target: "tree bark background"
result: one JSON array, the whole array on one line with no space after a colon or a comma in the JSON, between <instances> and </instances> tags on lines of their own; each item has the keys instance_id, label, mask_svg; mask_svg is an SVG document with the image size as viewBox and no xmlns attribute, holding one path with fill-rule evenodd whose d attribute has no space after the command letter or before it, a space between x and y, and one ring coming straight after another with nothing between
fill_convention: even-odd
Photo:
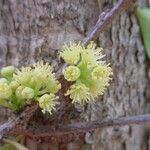
<instances>
[{"instance_id":1,"label":"tree bark background","mask_svg":"<svg viewBox=\"0 0 150 150\"><path fill-rule=\"evenodd\" d=\"M59 69L57 56L57 52L65 42L83 39L91 28L96 22L100 13L101 9L107 6L115 5L118 1L110 0L103 0L103 4L100 8L97 0L18 0L0 0L0 67L8 65L13 65L18 66L30 64L38 60L43 59L53 64L56 70ZM149 70L147 56L146 58L138 24L132 9L127 12L122 14L119 18L114 21L111 27L105 32L100 34L97 43L105 49L106 57L107 61L111 63L114 72L113 81L103 97L99 98L96 104L88 105L87 109L80 115L88 121L93 120L106 120L110 118L116 118L122 116L141 114L149 112L149 100L150 95L148 93L150 80L149 82L148 71ZM150 148L149 129L145 126L124 126L126 127L112 128L99 130L94 133L86 133L84 140L70 142L66 147L70 150L78 149L85 150L139 150L147 150ZM34 145L34 149L54 149L58 149L57 145L49 147L47 143L36 143L30 139L26 143L30 148L30 145ZM10 116L11 112L2 108L1 107L0 120L2 122ZM150 4L148 0L138 0L137 3L140 6L149 6Z\"/></svg>"}]
</instances>

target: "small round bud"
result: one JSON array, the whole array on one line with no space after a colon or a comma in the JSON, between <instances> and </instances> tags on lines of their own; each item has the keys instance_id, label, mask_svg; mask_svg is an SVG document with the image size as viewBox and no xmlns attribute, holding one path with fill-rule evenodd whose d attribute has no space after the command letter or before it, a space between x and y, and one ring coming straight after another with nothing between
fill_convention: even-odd
<instances>
[{"instance_id":1,"label":"small round bud","mask_svg":"<svg viewBox=\"0 0 150 150\"><path fill-rule=\"evenodd\" d=\"M32 88L26 87L22 90L22 93L21 94L23 99L32 99L34 96L34 90Z\"/></svg>"},{"instance_id":2,"label":"small round bud","mask_svg":"<svg viewBox=\"0 0 150 150\"><path fill-rule=\"evenodd\" d=\"M12 78L13 76L14 71L15 73L15 67L13 66L8 66L1 69L1 75L6 78Z\"/></svg>"},{"instance_id":3,"label":"small round bud","mask_svg":"<svg viewBox=\"0 0 150 150\"><path fill-rule=\"evenodd\" d=\"M3 99L7 99L11 97L12 93L12 91L10 87L7 83L0 83L0 98Z\"/></svg>"},{"instance_id":4,"label":"small round bud","mask_svg":"<svg viewBox=\"0 0 150 150\"><path fill-rule=\"evenodd\" d=\"M19 99L23 99L22 94L22 92L24 88L24 86L19 86L16 90L16 97Z\"/></svg>"},{"instance_id":5,"label":"small round bud","mask_svg":"<svg viewBox=\"0 0 150 150\"><path fill-rule=\"evenodd\" d=\"M78 79L80 75L80 69L78 67L74 66L70 66L66 68L64 72L64 76L66 80L70 81L74 81Z\"/></svg>"},{"instance_id":6,"label":"small round bud","mask_svg":"<svg viewBox=\"0 0 150 150\"><path fill-rule=\"evenodd\" d=\"M14 92L19 86L19 83L16 81L11 81L9 85Z\"/></svg>"},{"instance_id":7,"label":"small round bud","mask_svg":"<svg viewBox=\"0 0 150 150\"><path fill-rule=\"evenodd\" d=\"M4 78L0 78L0 83L7 83L8 85L8 80Z\"/></svg>"}]
</instances>

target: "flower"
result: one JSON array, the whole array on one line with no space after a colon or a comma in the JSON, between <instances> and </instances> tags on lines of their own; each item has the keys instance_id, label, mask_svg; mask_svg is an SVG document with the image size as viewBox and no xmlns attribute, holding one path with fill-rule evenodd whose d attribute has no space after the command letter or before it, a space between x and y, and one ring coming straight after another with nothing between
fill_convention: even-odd
<instances>
[{"instance_id":1,"label":"flower","mask_svg":"<svg viewBox=\"0 0 150 150\"><path fill-rule=\"evenodd\" d=\"M61 89L61 85L58 80L57 80L54 78L50 78L46 81L48 82L44 84L46 85L45 89L50 93L57 93L59 89L60 90Z\"/></svg>"},{"instance_id":2,"label":"flower","mask_svg":"<svg viewBox=\"0 0 150 150\"><path fill-rule=\"evenodd\" d=\"M70 81L74 81L77 80L80 75L80 69L78 67L74 66L70 66L66 68L64 72L64 76L66 80Z\"/></svg>"},{"instance_id":3,"label":"flower","mask_svg":"<svg viewBox=\"0 0 150 150\"><path fill-rule=\"evenodd\" d=\"M43 87L46 89L44 90L51 93L55 93L61 88L61 84L57 81L55 77L55 73L51 72L54 70L52 68L48 63L44 64L43 61L41 61L39 62L34 64L33 67L34 65L33 76L34 81L35 79L36 85L36 89L38 86L40 90L41 87Z\"/></svg>"},{"instance_id":4,"label":"flower","mask_svg":"<svg viewBox=\"0 0 150 150\"><path fill-rule=\"evenodd\" d=\"M105 55L102 54L103 50L102 48L96 47L96 43L92 42L86 47L84 47L80 42L76 44L70 44L69 46L65 46L62 52L61 50L60 56L64 59L68 66L63 73L64 74L64 78L68 81L74 81L67 92L66 95L70 95L70 99L71 98L73 103L76 103L83 104L95 101L96 100L94 99L103 94L106 88L109 84L110 78L111 80L112 71L111 67L105 63L103 59Z\"/></svg>"},{"instance_id":5,"label":"flower","mask_svg":"<svg viewBox=\"0 0 150 150\"><path fill-rule=\"evenodd\" d=\"M96 48L96 44L94 42L90 42L89 46L88 44L87 46L86 50L85 48L81 55L82 59L82 63L84 63L89 69L98 65L99 64L103 64L104 62L103 60L102 62L102 57L103 59L105 55L102 54L103 49L101 48Z\"/></svg>"},{"instance_id":6,"label":"flower","mask_svg":"<svg viewBox=\"0 0 150 150\"><path fill-rule=\"evenodd\" d=\"M39 104L42 109L42 113L48 112L51 114L52 110L54 110L57 103L55 100L59 98L55 95L61 87L61 85L57 79L56 80L55 75L53 72L53 68L47 63L43 63L45 62L41 61L34 64L29 67L23 67L20 69L15 69L14 71L13 67L6 67L1 70L1 74L6 78L0 78L0 97L1 103L0 105L4 106L4 105L14 110L14 111L18 111L24 107L28 104L30 104L34 101L39 102ZM10 102L4 100L7 99L10 98Z\"/></svg>"},{"instance_id":7,"label":"flower","mask_svg":"<svg viewBox=\"0 0 150 150\"><path fill-rule=\"evenodd\" d=\"M22 90L21 94L22 98L27 99L32 99L34 96L34 90L32 88L26 87Z\"/></svg>"},{"instance_id":8,"label":"flower","mask_svg":"<svg viewBox=\"0 0 150 150\"><path fill-rule=\"evenodd\" d=\"M110 79L109 75L111 74L111 68L109 66L105 65L100 65L96 67L95 67L92 72L91 75L92 75L92 79L95 80L103 79L104 80L109 80Z\"/></svg>"},{"instance_id":9,"label":"flower","mask_svg":"<svg viewBox=\"0 0 150 150\"><path fill-rule=\"evenodd\" d=\"M77 64L77 63L80 59L80 54L83 48L82 49L81 43L75 44L77 43L70 43L69 47L68 45L64 45L63 48L63 49L60 53L60 55L65 61L67 63L70 65L74 65Z\"/></svg>"},{"instance_id":10,"label":"flower","mask_svg":"<svg viewBox=\"0 0 150 150\"><path fill-rule=\"evenodd\" d=\"M52 114L52 111L55 110L55 107L57 103L55 100L56 100L59 98L53 94L45 94L38 99L38 100L40 108L41 108L43 113L45 114L47 112L51 114Z\"/></svg>"},{"instance_id":11,"label":"flower","mask_svg":"<svg viewBox=\"0 0 150 150\"><path fill-rule=\"evenodd\" d=\"M15 67L13 66L8 66L1 69L1 75L6 78L8 79L13 77L13 73L15 72Z\"/></svg>"},{"instance_id":12,"label":"flower","mask_svg":"<svg viewBox=\"0 0 150 150\"><path fill-rule=\"evenodd\" d=\"M50 77L53 77L52 71L52 67L47 63L43 64L45 63L43 61L39 61L41 62L38 62L34 64L33 65L34 69L33 70L34 78L36 78L41 81L44 82Z\"/></svg>"},{"instance_id":13,"label":"flower","mask_svg":"<svg viewBox=\"0 0 150 150\"><path fill-rule=\"evenodd\" d=\"M67 95L65 96L70 95L71 100L72 98L72 103L78 103L83 105L84 104L94 99L90 94L89 90L90 89L83 84L81 83L75 83L77 84L73 84L70 88L70 91L69 89L65 95Z\"/></svg>"},{"instance_id":14,"label":"flower","mask_svg":"<svg viewBox=\"0 0 150 150\"><path fill-rule=\"evenodd\" d=\"M18 68L16 72L14 75L13 79L19 83L21 85L29 87L35 90L36 95L41 94L41 89L43 95L43 90L44 90L46 94L46 92L55 93L59 90L61 86L59 82L56 80L55 75L52 71L53 71L52 67L47 63L44 64L43 61L41 61L34 64L33 63L33 67L23 67L19 70Z\"/></svg>"},{"instance_id":15,"label":"flower","mask_svg":"<svg viewBox=\"0 0 150 150\"><path fill-rule=\"evenodd\" d=\"M31 67L23 67L19 70L18 68L16 71L13 76L14 80L18 82L20 84L25 86L29 85L32 78L32 71Z\"/></svg>"},{"instance_id":16,"label":"flower","mask_svg":"<svg viewBox=\"0 0 150 150\"><path fill-rule=\"evenodd\" d=\"M89 86L90 90L90 94L95 98L96 98L101 95L103 95L106 89L107 86L108 88L109 84L108 82L110 81L108 79L107 81L102 79L103 80L97 80L93 81L91 85Z\"/></svg>"},{"instance_id":17,"label":"flower","mask_svg":"<svg viewBox=\"0 0 150 150\"><path fill-rule=\"evenodd\" d=\"M6 83L2 83L1 81L0 86L0 98L3 99L7 99L11 97L12 93L11 87Z\"/></svg>"}]
</instances>

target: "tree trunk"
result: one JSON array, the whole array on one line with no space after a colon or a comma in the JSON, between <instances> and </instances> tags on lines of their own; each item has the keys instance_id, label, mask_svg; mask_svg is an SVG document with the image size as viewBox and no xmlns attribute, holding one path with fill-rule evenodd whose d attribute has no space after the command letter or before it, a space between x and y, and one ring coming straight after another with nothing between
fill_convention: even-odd
<instances>
[{"instance_id":1,"label":"tree trunk","mask_svg":"<svg viewBox=\"0 0 150 150\"><path fill-rule=\"evenodd\" d=\"M100 13L101 9L117 3L112 0L108 0L103 2L97 0L30 0L0 0L0 66L13 65L17 66L26 65L42 59L51 63L54 65L56 70L58 70L60 65L57 60L57 52L65 42L71 41L82 40L91 28L96 22ZM100 33L97 43L105 49L106 57L107 61L112 64L114 75L111 85L103 97L102 97L94 104L88 105L87 109L80 115L88 121L93 120L105 120L115 118L122 116L141 114L148 112L148 97L150 97L146 92L149 83L147 62L138 24L134 14L131 9L114 21L110 29L103 33ZM149 137L148 128L144 126L137 126L129 126L103 129L92 133L86 133L84 140L74 140L66 145L65 149L72 150L77 149L86 150L90 149L95 150L149 150ZM47 150L50 149L63 149L55 143L57 145L50 145L47 143L40 143L43 141L38 141L27 139L26 143L29 149ZM1 122L10 115L10 111L1 108L0 119ZM148 0L138 0L137 4L140 6L148 6L149 4Z\"/></svg>"}]
</instances>

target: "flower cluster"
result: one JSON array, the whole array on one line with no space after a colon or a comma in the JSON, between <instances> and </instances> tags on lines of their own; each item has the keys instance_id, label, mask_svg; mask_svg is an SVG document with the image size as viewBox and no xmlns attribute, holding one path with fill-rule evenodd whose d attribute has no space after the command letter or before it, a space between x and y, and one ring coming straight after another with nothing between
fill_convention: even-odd
<instances>
[{"instance_id":1,"label":"flower cluster","mask_svg":"<svg viewBox=\"0 0 150 150\"><path fill-rule=\"evenodd\" d=\"M23 108L27 105L33 102L37 102L42 110L43 114L47 112L51 114L55 107L57 103L58 96L55 95L61 87L61 85L55 77L55 75L53 72L53 68L47 63L43 63L43 61L39 61L41 62L36 63L31 66L18 69L12 66L5 67L1 69L1 74L2 78L0 78L0 105L11 109L15 111L18 111ZM102 48L97 48L96 45L92 42L85 47L80 43L75 43L68 45L64 45L63 49L60 53L60 57L62 57L67 64L67 67L63 71L64 78L71 83L71 84L67 91L65 95L70 97L72 99L72 103L78 103L83 105L90 102L94 102L98 96L103 94L110 81L112 73L112 69L103 59L105 55L102 54L103 50Z\"/></svg>"},{"instance_id":2,"label":"flower cluster","mask_svg":"<svg viewBox=\"0 0 150 150\"><path fill-rule=\"evenodd\" d=\"M67 81L71 81L73 83L72 84L69 89L65 95L69 95L72 100L73 104L74 103L84 104L95 100L98 96L103 94L106 88L109 84L110 78L111 80L112 71L111 67L105 63L102 59L105 55L102 54L103 49L101 48L96 48L96 43L95 45L92 41L87 47L83 47L81 43L70 43L70 46L64 45L63 49L60 53L60 57L62 57L67 64L68 66L63 70L64 77Z\"/></svg>"},{"instance_id":3,"label":"flower cluster","mask_svg":"<svg viewBox=\"0 0 150 150\"><path fill-rule=\"evenodd\" d=\"M1 69L1 74L3 78L0 79L0 105L13 109L14 111L18 111L26 105L32 103L33 101L37 101L42 110L43 113L48 112L51 114L52 110L54 110L57 103L55 100L59 98L55 95L57 92L61 87L60 83L56 80L55 75L52 68L48 63L44 64L43 61L33 64L33 66L29 67L23 67L20 69L16 69L15 67L11 66L5 67Z\"/></svg>"}]
</instances>

